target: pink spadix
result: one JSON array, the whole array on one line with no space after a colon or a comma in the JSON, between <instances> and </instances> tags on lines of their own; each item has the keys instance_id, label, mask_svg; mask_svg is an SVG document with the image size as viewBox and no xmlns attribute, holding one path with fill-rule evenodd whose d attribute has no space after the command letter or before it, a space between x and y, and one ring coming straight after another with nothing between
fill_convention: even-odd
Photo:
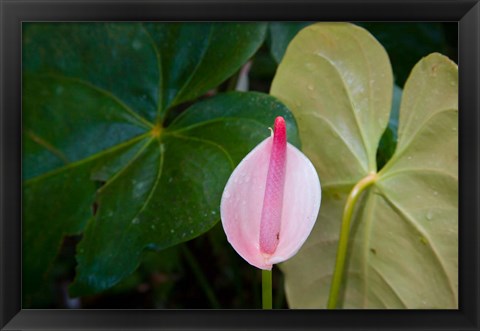
<instances>
[{"instance_id":1,"label":"pink spadix","mask_svg":"<svg viewBox=\"0 0 480 331\"><path fill-rule=\"evenodd\" d=\"M244 158L233 172L224 190L221 203L221 213L222 223L228 240L237 252L249 263L261 269L271 270L272 265L286 260L296 254L307 238L315 223L320 206L321 190L319 179L314 167L305 155L296 148L287 142L286 127L283 117L277 117L274 126L274 134L260 143Z\"/></svg>"},{"instance_id":2,"label":"pink spadix","mask_svg":"<svg viewBox=\"0 0 480 331\"><path fill-rule=\"evenodd\" d=\"M286 150L287 146L286 129L285 120L281 117L277 117L274 124L274 133L270 156L269 166L267 174L266 184L260 226L260 237L259 242L261 253L272 255L278 246L281 224L284 185L286 162Z\"/></svg>"}]
</instances>

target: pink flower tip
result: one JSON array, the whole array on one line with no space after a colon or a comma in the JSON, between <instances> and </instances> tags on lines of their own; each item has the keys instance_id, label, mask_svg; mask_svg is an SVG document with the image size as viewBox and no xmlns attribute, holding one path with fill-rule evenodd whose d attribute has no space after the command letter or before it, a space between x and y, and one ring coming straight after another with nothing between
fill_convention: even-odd
<instances>
[{"instance_id":1,"label":"pink flower tip","mask_svg":"<svg viewBox=\"0 0 480 331\"><path fill-rule=\"evenodd\" d=\"M249 263L261 269L271 269L272 265L286 260L296 254L307 238L315 223L320 208L321 194L320 182L314 167L306 156L296 148L287 142L286 126L284 118L279 116L275 119L273 136L268 137L258 145L244 158L233 172L223 192L221 204L221 214L222 224L228 240L237 252Z\"/></svg>"}]
</instances>

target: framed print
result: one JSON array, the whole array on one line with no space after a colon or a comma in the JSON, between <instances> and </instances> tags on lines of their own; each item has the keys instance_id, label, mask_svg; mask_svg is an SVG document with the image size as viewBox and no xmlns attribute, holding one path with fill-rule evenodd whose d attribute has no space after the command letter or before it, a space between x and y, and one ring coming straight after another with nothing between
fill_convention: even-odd
<instances>
[{"instance_id":1,"label":"framed print","mask_svg":"<svg viewBox=\"0 0 480 331\"><path fill-rule=\"evenodd\" d=\"M203 2L131 1L3 1L2 5L1 220L1 330L70 329L329 329L478 329L478 133L479 20L480 6L477 1L381 2L371 1L262 1Z\"/></svg>"}]
</instances>

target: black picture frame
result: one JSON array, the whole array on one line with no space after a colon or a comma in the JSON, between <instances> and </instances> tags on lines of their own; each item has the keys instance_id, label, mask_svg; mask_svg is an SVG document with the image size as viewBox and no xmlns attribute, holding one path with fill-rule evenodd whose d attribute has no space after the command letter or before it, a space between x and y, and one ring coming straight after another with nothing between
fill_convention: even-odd
<instances>
[{"instance_id":1,"label":"black picture frame","mask_svg":"<svg viewBox=\"0 0 480 331\"><path fill-rule=\"evenodd\" d=\"M0 330L98 330L102 329L131 330L236 330L385 329L480 330L479 310L479 201L479 137L480 15L480 4L475 0L389 1L363 1L347 0L309 1L197 0L158 1L150 0L107 1L77 0L0 0L1 22L1 46L0 179L1 212L0 233L1 237L0 300ZM460 156L459 161L460 218L459 237L459 310L454 310L276 310L271 311L253 310L52 310L21 310L21 59L21 21L140 21L144 20L176 21L431 21L453 21L459 23L459 102L460 106L459 131Z\"/></svg>"}]
</instances>

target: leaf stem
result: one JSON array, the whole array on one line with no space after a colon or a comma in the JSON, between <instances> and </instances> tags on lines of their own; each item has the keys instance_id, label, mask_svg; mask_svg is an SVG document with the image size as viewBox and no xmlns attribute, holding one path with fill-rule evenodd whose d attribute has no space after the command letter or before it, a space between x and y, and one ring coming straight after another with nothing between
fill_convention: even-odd
<instances>
[{"instance_id":1,"label":"leaf stem","mask_svg":"<svg viewBox=\"0 0 480 331\"><path fill-rule=\"evenodd\" d=\"M339 240L338 244L336 260L335 266L333 274L327 306L328 309L333 309L337 308L337 302L342 281L349 238L351 220L356 202L363 191L376 181L377 175L375 172L371 172L354 186L349 195L346 202L343 214Z\"/></svg>"},{"instance_id":2,"label":"leaf stem","mask_svg":"<svg viewBox=\"0 0 480 331\"><path fill-rule=\"evenodd\" d=\"M193 255L188 248L185 243L184 245L181 245L182 251L200 286L204 292L210 304L213 309L219 309L220 305L215 295L198 263Z\"/></svg>"},{"instance_id":3,"label":"leaf stem","mask_svg":"<svg viewBox=\"0 0 480 331\"><path fill-rule=\"evenodd\" d=\"M272 271L270 270L262 270L262 308L265 309L272 309Z\"/></svg>"}]
</instances>

